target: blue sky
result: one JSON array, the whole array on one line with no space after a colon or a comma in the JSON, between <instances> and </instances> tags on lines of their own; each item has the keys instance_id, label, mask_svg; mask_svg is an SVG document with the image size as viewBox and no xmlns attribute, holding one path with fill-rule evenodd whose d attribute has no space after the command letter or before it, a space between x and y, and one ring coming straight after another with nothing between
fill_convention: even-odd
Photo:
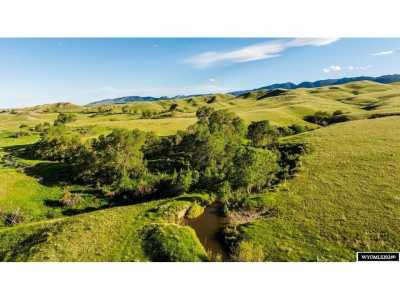
<instances>
[{"instance_id":1,"label":"blue sky","mask_svg":"<svg viewBox=\"0 0 400 300\"><path fill-rule=\"evenodd\" d=\"M0 107L16 107L63 101L84 104L98 100L130 95L149 96L168 96L214 92L223 92L254 88L274 83L290 81L296 83L331 78L365 75L377 76L387 74L400 73L400 39L351 39L317 38L299 39L295 38L253 39L202 38L118 39L70 39L0 39Z\"/></svg>"}]
</instances>

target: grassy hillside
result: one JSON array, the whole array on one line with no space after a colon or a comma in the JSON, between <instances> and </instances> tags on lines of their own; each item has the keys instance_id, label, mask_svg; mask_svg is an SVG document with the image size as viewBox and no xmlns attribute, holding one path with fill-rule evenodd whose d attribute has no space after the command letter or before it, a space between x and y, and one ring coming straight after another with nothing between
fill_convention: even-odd
<instances>
[{"instance_id":1,"label":"grassy hillside","mask_svg":"<svg viewBox=\"0 0 400 300\"><path fill-rule=\"evenodd\" d=\"M400 172L400 117L389 117L375 120L362 120L339 124L301 135L294 140L300 139L310 144L313 150L311 154L304 157L302 170L297 177L287 183L277 194L278 218L262 219L242 228L246 239L262 246L267 261L302 261L306 260L317 261L355 261L355 251L398 251L400 244L400 186L398 181Z\"/></svg>"},{"instance_id":2,"label":"grassy hillside","mask_svg":"<svg viewBox=\"0 0 400 300\"><path fill-rule=\"evenodd\" d=\"M218 109L227 109L234 112L248 123L252 121L267 119L277 125L304 124L303 117L320 110L330 112L341 110L354 118L362 119L377 113L400 112L399 100L400 94L400 88L398 84L382 84L373 82L363 81L348 84L311 89L302 89L288 90L276 95L272 93L262 91L249 93L238 97L228 95L200 96L175 100L165 100L154 102L135 102L128 105L132 109L138 111L151 111L155 113L161 113L160 117L143 119L137 114L127 114L122 112L123 105L108 105L97 107L82 107L56 104L23 109L0 113L0 130L17 130L21 124L33 126L43 122L53 122L57 116L57 112L77 112L78 120L68 125L75 127L96 126L103 132L115 128L136 128L148 131L153 131L161 135L168 135L184 129L195 122L195 111L200 107L205 105ZM178 104L173 116L163 117L161 112L167 112L173 103ZM101 108L109 109L110 112L97 112Z\"/></svg>"},{"instance_id":3,"label":"grassy hillside","mask_svg":"<svg viewBox=\"0 0 400 300\"><path fill-rule=\"evenodd\" d=\"M162 200L141 204L107 209L72 217L56 219L49 221L44 221L0 230L0 260L5 261L137 261L158 260L154 256L161 246L165 253L169 254L179 261L188 261L207 260L207 256L196 235L190 227L177 225L172 225L171 221L179 222L191 206L191 202ZM150 225L157 228L161 224L159 236L150 236L149 241L144 233ZM188 253L181 251L188 248L192 250Z\"/></svg>"}]
</instances>

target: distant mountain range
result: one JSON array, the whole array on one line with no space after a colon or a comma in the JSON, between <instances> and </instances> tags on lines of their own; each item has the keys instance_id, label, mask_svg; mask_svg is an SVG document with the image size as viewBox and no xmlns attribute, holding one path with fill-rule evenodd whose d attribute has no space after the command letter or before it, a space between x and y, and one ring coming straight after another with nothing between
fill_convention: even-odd
<instances>
[{"instance_id":1,"label":"distant mountain range","mask_svg":"<svg viewBox=\"0 0 400 300\"><path fill-rule=\"evenodd\" d=\"M366 80L381 83L390 83L400 81L400 74L395 74L391 75L385 75L377 77L364 76L356 77L348 77L337 79L329 79L316 81L312 82L306 81L299 84L295 84L291 82L282 83L274 84L262 87L256 89L240 91L231 92L230 94L238 96L250 92L260 90L290 89L305 88L315 88L327 86L332 85L337 85L344 84L357 81L362 81Z\"/></svg>"},{"instance_id":2,"label":"distant mountain range","mask_svg":"<svg viewBox=\"0 0 400 300\"><path fill-rule=\"evenodd\" d=\"M239 96L249 92L264 90L286 89L309 88L314 88L327 86L331 85L335 85L344 84L357 81L362 81L366 80L381 83L390 83L400 81L400 74L394 74L390 75L385 75L377 77L364 76L356 77L348 77L337 79L332 79L320 80L312 82L307 81L297 84L290 82L273 84L254 89L230 92L231 95ZM123 104L131 102L140 101L154 101L171 99L184 98L198 96L206 96L211 94L198 94L194 95L178 95L173 97L161 96L163 97L139 96L129 96L117 98L107 99L96 101L88 104L88 106L107 104Z\"/></svg>"}]
</instances>

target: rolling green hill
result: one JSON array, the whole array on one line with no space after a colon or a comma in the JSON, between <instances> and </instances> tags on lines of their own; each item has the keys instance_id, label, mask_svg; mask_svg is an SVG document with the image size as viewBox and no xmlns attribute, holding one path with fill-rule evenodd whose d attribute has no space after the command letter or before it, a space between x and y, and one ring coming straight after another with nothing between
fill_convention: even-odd
<instances>
[{"instance_id":1,"label":"rolling green hill","mask_svg":"<svg viewBox=\"0 0 400 300\"><path fill-rule=\"evenodd\" d=\"M161 115L143 119L139 114L126 114L122 112L123 105L108 105L96 107L79 107L70 105L46 105L32 108L16 110L0 113L0 130L16 130L22 124L33 126L43 122L53 122L57 116L57 112L74 112L78 114L78 120L68 125L74 127L95 126L108 130L114 128L136 128L148 131L153 131L161 135L167 135L186 128L195 122L195 111L200 107L206 105L218 109L227 109L236 113L248 123L252 121L267 119L278 125L305 124L302 117L320 110L330 112L341 110L351 117L359 119L367 118L373 114L386 113L395 113L400 112L399 98L400 94L400 88L398 84L383 84L365 81L361 81L337 86L330 86L312 89L305 89L285 90L277 96L269 96L267 91L254 92L237 97L230 95L199 96L181 99L130 103L128 107L138 112L151 111ZM172 116L161 114L167 112L173 102L178 105ZM109 109L109 112L98 112L103 108Z\"/></svg>"},{"instance_id":2,"label":"rolling green hill","mask_svg":"<svg viewBox=\"0 0 400 300\"><path fill-rule=\"evenodd\" d=\"M400 187L398 181L400 171L400 117L390 117L380 119L355 121L336 125L301 135L293 140L300 139L310 144L314 150L303 159L302 169L294 179L287 182L277 194L277 206L280 212L278 217L270 219L262 219L248 226L243 227L245 238L262 246L268 261L355 261L355 251L398 251L400 244L400 197Z\"/></svg>"},{"instance_id":3,"label":"rolling green hill","mask_svg":"<svg viewBox=\"0 0 400 300\"><path fill-rule=\"evenodd\" d=\"M40 135L30 128L45 122L52 123L61 112L73 112L77 118L65 126L77 131L84 131L84 139L110 132L114 127L152 131L161 136L174 134L196 122L196 110L203 106L232 111L248 123L267 119L279 127L299 123L315 130L280 139L286 143L306 143L311 150L301 158L302 165L296 176L279 185L274 193L276 214L258 218L237 226L238 245L251 245L260 250L259 256L265 261L354 261L356 251L397 251L400 247L400 187L398 181L400 171L400 85L362 81L310 89L249 92L238 97L220 94L150 102L135 102L128 105L111 105L84 107L68 104L55 104L0 112L0 214L20 210L24 216L23 223L10 227L0 225L0 261L155 261L167 258L172 261L205 261L211 259L193 230L182 222L197 195L189 196L183 199L172 198L111 208L105 198L96 194L91 187L77 185L69 186L72 191L79 191L84 198L77 208L71 209L55 205L63 192L65 184L61 174L54 176L63 166L55 162L32 160L13 155L13 151L37 141ZM304 121L304 117L319 111L333 112L339 110L344 113L349 121L324 127Z\"/></svg>"}]
</instances>

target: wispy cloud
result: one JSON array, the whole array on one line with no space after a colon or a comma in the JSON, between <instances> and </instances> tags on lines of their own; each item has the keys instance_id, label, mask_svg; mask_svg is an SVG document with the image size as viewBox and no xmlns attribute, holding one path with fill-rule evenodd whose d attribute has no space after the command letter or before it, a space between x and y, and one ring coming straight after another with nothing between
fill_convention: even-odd
<instances>
[{"instance_id":1,"label":"wispy cloud","mask_svg":"<svg viewBox=\"0 0 400 300\"><path fill-rule=\"evenodd\" d=\"M393 54L397 52L400 52L400 49L392 49L394 50L380 51L382 52L372 53L373 56L380 56Z\"/></svg>"},{"instance_id":2,"label":"wispy cloud","mask_svg":"<svg viewBox=\"0 0 400 300\"><path fill-rule=\"evenodd\" d=\"M222 51L218 52L214 51L207 51L191 57L190 57L184 61L198 68L203 68L222 63L240 63L271 58L279 56L286 50L293 47L316 46L324 46L332 43L338 40L337 38L296 38L294 39L286 39L276 40L269 42L255 44L230 51Z\"/></svg>"},{"instance_id":3,"label":"wispy cloud","mask_svg":"<svg viewBox=\"0 0 400 300\"><path fill-rule=\"evenodd\" d=\"M328 67L323 69L323 72L327 73L334 72L338 72L342 70L342 67L337 65L333 65Z\"/></svg>"},{"instance_id":4,"label":"wispy cloud","mask_svg":"<svg viewBox=\"0 0 400 300\"><path fill-rule=\"evenodd\" d=\"M369 69L373 66L369 65L365 66L351 66L353 65L347 66L331 65L331 66L324 68L321 70L325 73L335 73L345 71L361 71Z\"/></svg>"}]
</instances>

